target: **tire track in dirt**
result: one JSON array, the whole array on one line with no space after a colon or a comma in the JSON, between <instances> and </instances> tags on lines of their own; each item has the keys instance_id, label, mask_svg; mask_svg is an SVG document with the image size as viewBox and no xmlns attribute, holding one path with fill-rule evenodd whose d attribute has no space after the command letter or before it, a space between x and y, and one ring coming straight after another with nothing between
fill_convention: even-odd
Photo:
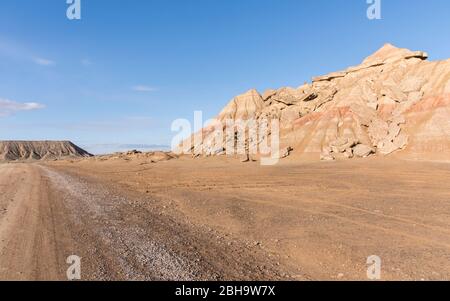
<instances>
[{"instance_id":1,"label":"tire track in dirt","mask_svg":"<svg viewBox=\"0 0 450 301\"><path fill-rule=\"evenodd\" d=\"M450 243L447 243L422 236L412 234L401 231L391 229L371 223L356 221L358 220L348 218L338 214L328 213L318 210L301 208L294 206L283 204L275 204L268 201L262 201L239 197L239 201L240 200L247 202L287 209L291 210L300 211L306 212L311 214L324 216L342 221L348 223L376 230L395 235L409 238L414 240L436 245L450 249Z\"/></svg>"},{"instance_id":2,"label":"tire track in dirt","mask_svg":"<svg viewBox=\"0 0 450 301\"><path fill-rule=\"evenodd\" d=\"M111 186L94 179L58 171L42 166L42 168L55 186L54 190L58 191L69 208L76 225L82 230L88 228L88 233L84 235L82 245L94 244L99 246L96 251L103 254L102 259L92 257L90 266L98 266L97 270L91 270L92 278L99 279L174 280L218 280L223 279L234 280L239 279L248 280L281 279L282 274L266 256L248 248L235 241L232 246L218 233L209 233L204 229L199 229L164 213L165 209L157 206L146 206L155 202L149 195L142 196L138 193L127 192L117 185Z\"/></svg>"},{"instance_id":3,"label":"tire track in dirt","mask_svg":"<svg viewBox=\"0 0 450 301\"><path fill-rule=\"evenodd\" d=\"M281 272L266 258L264 252L252 250L236 240L231 247L220 233L205 231L165 213L149 196L125 191L120 187L87 177L77 176L39 164L0 164L0 204L7 205L7 211L0 219L0 279L11 280L66 280L66 271L69 266L65 261L68 256L76 255L82 258L81 270L82 280L265 280L282 279Z\"/></svg>"},{"instance_id":4,"label":"tire track in dirt","mask_svg":"<svg viewBox=\"0 0 450 301\"><path fill-rule=\"evenodd\" d=\"M15 164L13 165L1 165L0 181L7 184L2 187L2 193L0 197L2 203L9 202L6 215L2 217L0 225L0 278L11 280L37 280L41 279L56 280L61 275L58 262L58 249L54 234L54 226L47 217L49 213L49 206L47 196L47 188L35 166Z\"/></svg>"}]
</instances>

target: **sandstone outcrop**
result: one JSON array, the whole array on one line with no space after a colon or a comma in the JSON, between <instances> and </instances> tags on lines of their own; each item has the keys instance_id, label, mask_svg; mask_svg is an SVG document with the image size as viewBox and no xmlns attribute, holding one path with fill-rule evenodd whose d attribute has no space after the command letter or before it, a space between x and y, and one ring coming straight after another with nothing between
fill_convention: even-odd
<instances>
[{"instance_id":1,"label":"sandstone outcrop","mask_svg":"<svg viewBox=\"0 0 450 301\"><path fill-rule=\"evenodd\" d=\"M276 90L268 90L261 95L254 89L233 99L219 115L218 120L256 119L259 123L269 122L274 119L280 121L280 149L294 148L293 154L297 156L308 155L318 159L331 160L342 158L348 159L373 155L384 156L399 155L416 158L440 158L450 160L450 60L431 62L427 60L428 54L422 51L412 51L387 44L364 60L362 64L323 76L313 78L312 82L296 88L286 87ZM214 150L209 148L207 142L212 140L211 131L206 128L203 132L203 155L215 155ZM261 135L256 141L246 141L251 145L258 145L271 136L271 132ZM235 141L222 141L220 154L224 154L227 146L235 145Z\"/></svg>"}]
</instances>

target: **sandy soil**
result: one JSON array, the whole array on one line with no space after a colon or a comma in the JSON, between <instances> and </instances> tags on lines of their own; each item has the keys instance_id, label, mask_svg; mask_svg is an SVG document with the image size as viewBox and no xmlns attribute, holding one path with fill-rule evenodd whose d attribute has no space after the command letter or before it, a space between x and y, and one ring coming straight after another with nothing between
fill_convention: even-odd
<instances>
[{"instance_id":1,"label":"sandy soil","mask_svg":"<svg viewBox=\"0 0 450 301\"><path fill-rule=\"evenodd\" d=\"M406 161L391 161L375 159L324 163L297 163L287 160L274 167L263 167L256 163L243 164L232 158L182 159L152 164L143 160L101 160L63 161L41 164L0 164L0 279L65 279L66 257L73 254L82 257L82 279L193 280L201 279L260 280L292 279L297 280L366 280L367 256L376 255L382 259L382 280L450 279L450 164Z\"/></svg>"},{"instance_id":2,"label":"sandy soil","mask_svg":"<svg viewBox=\"0 0 450 301\"><path fill-rule=\"evenodd\" d=\"M216 231L174 219L156 199L104 181L100 181L88 175L84 177L36 164L2 164L0 168L0 258L0 280L67 280L66 271L69 266L66 262L67 256L76 255L82 258L82 280L175 280L284 279L277 266L268 260L263 252L238 243L229 246Z\"/></svg>"}]
</instances>

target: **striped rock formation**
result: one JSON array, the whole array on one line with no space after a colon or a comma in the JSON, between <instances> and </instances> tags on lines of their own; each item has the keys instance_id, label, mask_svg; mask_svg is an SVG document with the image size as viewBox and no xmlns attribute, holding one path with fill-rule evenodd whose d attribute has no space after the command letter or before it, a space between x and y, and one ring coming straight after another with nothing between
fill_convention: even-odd
<instances>
[{"instance_id":1,"label":"striped rock formation","mask_svg":"<svg viewBox=\"0 0 450 301\"><path fill-rule=\"evenodd\" d=\"M233 99L218 116L219 120L234 119L279 120L281 129L280 141L282 149L294 149L290 153L295 156L321 160L349 159L357 157L401 155L406 158L425 159L450 160L450 60L432 62L427 60L428 56L426 52L401 49L388 44L364 60L361 64L345 70L314 78L311 83L295 88L286 87L276 90L269 90L261 94L254 89ZM205 128L202 134L203 155L223 154L226 149L226 141L219 147L210 148L208 143L212 138L212 128ZM260 139L248 143L260 143L264 137Z\"/></svg>"},{"instance_id":2,"label":"striped rock formation","mask_svg":"<svg viewBox=\"0 0 450 301\"><path fill-rule=\"evenodd\" d=\"M68 141L0 141L0 161L17 161L40 160L50 160L64 158L77 158L90 157L92 155L72 143Z\"/></svg>"}]
</instances>

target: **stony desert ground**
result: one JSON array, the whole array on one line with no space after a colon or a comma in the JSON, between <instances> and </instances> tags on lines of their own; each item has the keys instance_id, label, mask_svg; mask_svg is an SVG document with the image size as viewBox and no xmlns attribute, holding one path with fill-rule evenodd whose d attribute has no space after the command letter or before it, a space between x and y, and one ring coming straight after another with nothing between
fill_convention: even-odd
<instances>
[{"instance_id":1,"label":"stony desert ground","mask_svg":"<svg viewBox=\"0 0 450 301\"><path fill-rule=\"evenodd\" d=\"M161 152L147 153L133 152L95 157L68 141L0 141L0 162L26 162L0 164L0 279L66 279L67 257L71 255L82 257L82 280L367 280L367 258L374 255L382 259L381 280L450 280L450 60L429 61L427 52L409 50L386 44L359 65L318 77L297 88L285 87L261 93L254 89L233 98L217 117L218 122L195 133L181 143L179 149L190 155L180 157ZM261 151L251 158L250 149L260 150L270 140L279 141L279 164L265 167L249 159L261 159ZM256 121L264 130L270 121L280 125L253 136L239 130L239 121ZM245 146L244 162L225 154L233 153L238 144ZM228 121L236 125L227 128Z\"/></svg>"},{"instance_id":2,"label":"stony desert ground","mask_svg":"<svg viewBox=\"0 0 450 301\"><path fill-rule=\"evenodd\" d=\"M303 162L287 159L275 166L263 167L257 162L244 164L235 158L219 157L194 159L183 157L179 159L156 163L144 158L85 159L48 162L0 164L0 279L39 280L66 280L67 256L74 254L82 257L82 279L113 280L366 280L367 256L376 255L382 259L382 280L450 280L450 163L400 160L374 158L329 162Z\"/></svg>"}]
</instances>

